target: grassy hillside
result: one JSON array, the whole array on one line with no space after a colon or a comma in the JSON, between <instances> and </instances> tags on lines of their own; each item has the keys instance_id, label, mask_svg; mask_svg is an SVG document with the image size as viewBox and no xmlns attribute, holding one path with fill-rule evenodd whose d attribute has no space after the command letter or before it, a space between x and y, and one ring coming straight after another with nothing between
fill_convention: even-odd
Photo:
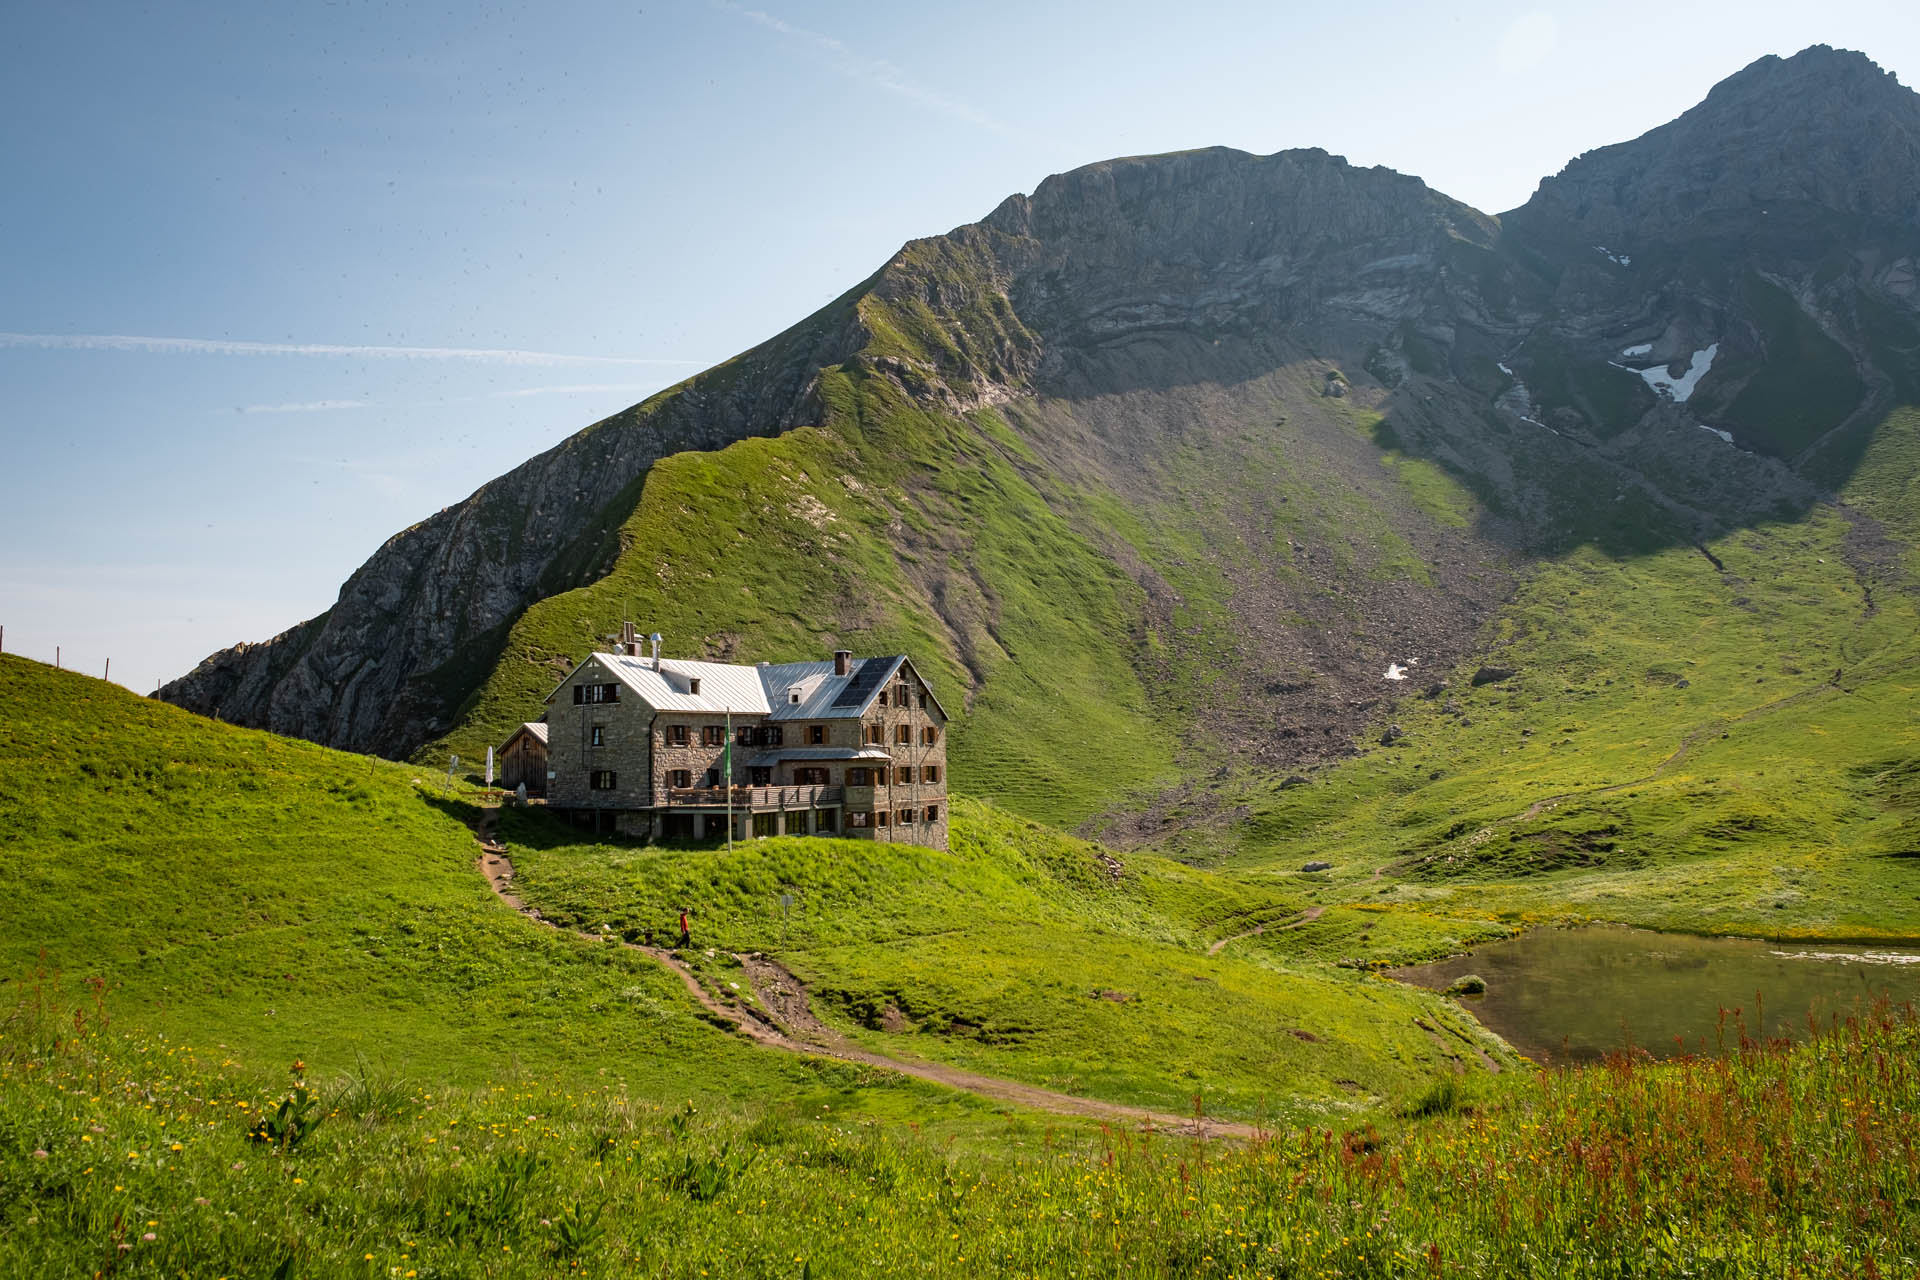
<instances>
[{"instance_id":1,"label":"grassy hillside","mask_svg":"<svg viewBox=\"0 0 1920 1280\"><path fill-rule=\"evenodd\" d=\"M956 804L952 852L870 842L779 839L741 844L732 852L578 843L577 835L539 814L509 814L501 831L514 851L517 893L551 917L579 927L668 934L682 904L694 909L697 944L724 952L767 950L807 983L819 1011L855 1040L885 1052L933 1059L1062 1091L1179 1112L1200 1092L1212 1113L1253 1120L1349 1113L1416 1092L1477 1046L1512 1065L1452 1004L1351 969L1281 962L1241 948L1210 955L1209 944L1297 916L1299 901L1149 856L1125 858L964 799ZM1404 955L1446 954L1476 930L1438 921L1401 941ZM1421 1029L1422 1021L1448 1035L1444 1041Z\"/></svg>"},{"instance_id":2,"label":"grassy hillside","mask_svg":"<svg viewBox=\"0 0 1920 1280\"><path fill-rule=\"evenodd\" d=\"M415 1078L456 1083L528 1078L592 1081L652 1097L732 1097L851 1085L852 1069L755 1050L708 1024L670 974L635 952L577 939L520 917L495 900L475 867L471 803L430 774L199 719L86 678L10 658L0 668L0 763L10 780L0 812L14 890L0 909L1 972L16 980L45 969L104 979L117 1016L258 1065L303 1058L325 1072L352 1068L361 1055ZM518 892L558 921L634 935L693 905L703 947L774 950L815 986L824 1011L868 1043L1094 1097L1183 1111L1197 1092L1238 1116L1365 1110L1417 1091L1453 1063L1415 1019L1477 1039L1472 1023L1441 1000L1357 973L1206 954L1209 941L1294 914L1294 900L1152 858L1115 859L1098 848L963 800L952 853L867 842L772 840L724 853L584 845L545 815L508 813L504 830L519 866ZM861 1106L884 1113L924 1102L923 1092L882 1079ZM799 900L784 928L772 913L783 888ZM887 1009L900 1010L918 1031L884 1031Z\"/></svg>"},{"instance_id":3,"label":"grassy hillside","mask_svg":"<svg viewBox=\"0 0 1920 1280\"><path fill-rule=\"evenodd\" d=\"M1221 782L1223 803L1248 806L1245 825L1188 833L1173 845L1188 857L1245 871L1282 892L1302 892L1291 869L1308 856L1339 864L1319 899L1528 919L1604 918L1681 929L1790 937L1920 938L1920 863L1911 779L1920 756L1920 593L1912 496L1920 477L1920 414L1906 409L1887 420L1841 499L1798 522L1739 531L1695 548L1619 560L1587 549L1543 565L1494 627L1486 660L1515 674L1474 686L1475 664L1419 676L1447 686L1429 697L1417 685L1378 712L1405 735L1292 789Z\"/></svg>"},{"instance_id":4,"label":"grassy hillside","mask_svg":"<svg viewBox=\"0 0 1920 1280\"><path fill-rule=\"evenodd\" d=\"M416 758L437 763L453 751L472 761L530 717L566 669L629 617L665 636L668 652L744 661L814 659L843 644L863 653L909 650L962 722L950 740L956 787L1052 825L1075 828L1132 797L1159 795L1246 752L1278 690L1311 688L1316 703L1344 709L1346 668L1383 669L1397 627L1495 599L1499 586L1467 572L1487 557L1472 528L1478 504L1434 465L1375 445L1376 413L1324 394L1330 361L1253 342L1154 354L1179 370L1169 389L1067 399L991 396L987 408L943 381L975 368L978 354L945 347L917 299L862 303L872 342L861 356L819 375L820 424L660 461L607 511L604 537L587 558L604 576L534 604L510 627L501 649L448 669L449 687L471 688L455 729ZM988 285L952 280L956 296ZM1314 731L1312 751L1340 748Z\"/></svg>"},{"instance_id":5,"label":"grassy hillside","mask_svg":"<svg viewBox=\"0 0 1920 1280\"><path fill-rule=\"evenodd\" d=\"M477 870L474 837L433 774L208 721L102 682L6 656L0 667L0 839L8 885L0 910L0 1003L59 972L68 986L100 978L112 1016L259 1070L301 1058L326 1075L368 1067L427 1086L537 1080L713 1100L761 1090L841 1099L857 1078L849 1068L766 1053L707 1023L674 977L643 957L542 929L498 903ZM869 1092L878 1111L898 1108L969 1111L972 1102L903 1082L879 1080Z\"/></svg>"},{"instance_id":6,"label":"grassy hillside","mask_svg":"<svg viewBox=\"0 0 1920 1280\"><path fill-rule=\"evenodd\" d=\"M903 401L891 383L844 372L828 380L835 425L666 459L651 469L619 534L611 571L596 583L537 603L514 624L501 657L469 704L463 728L422 756L443 759L443 748L475 759L519 721L536 716L557 678L624 616L665 634L669 651L748 661L815 659L844 644L864 653L910 651L950 710L972 714L969 729L953 738L953 769L962 788L997 780L994 790L1030 813L1071 824L1093 813L1113 787L1138 787L1172 775L1172 748L1129 661L1139 591L1050 508L1019 468L1019 444L990 412L963 418L926 412ZM1113 755L1096 761L1066 747L1090 736L1114 745Z\"/></svg>"}]
</instances>

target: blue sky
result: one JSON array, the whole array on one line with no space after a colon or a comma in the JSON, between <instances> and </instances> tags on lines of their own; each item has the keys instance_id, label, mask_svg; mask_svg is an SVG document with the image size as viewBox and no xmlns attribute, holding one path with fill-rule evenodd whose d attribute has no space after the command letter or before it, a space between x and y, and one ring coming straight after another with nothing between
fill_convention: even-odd
<instances>
[{"instance_id":1,"label":"blue sky","mask_svg":"<svg viewBox=\"0 0 1920 1280\"><path fill-rule=\"evenodd\" d=\"M572 432L780 330L870 274L904 241L970 222L1051 173L1112 156L1225 144L1261 153L1307 145L1409 172L1491 213L1510 208L1579 151L1637 135L1679 113L1752 58L1820 42L1861 49L1912 84L1920 81L1920 5L1859 3L1624 6L1135 4L917 6L647 1L640 5L90 4L15 6L0 58L0 415L0 619L7 649L113 676L143 693L233 641L262 639L329 606L341 581L385 539Z\"/></svg>"}]
</instances>

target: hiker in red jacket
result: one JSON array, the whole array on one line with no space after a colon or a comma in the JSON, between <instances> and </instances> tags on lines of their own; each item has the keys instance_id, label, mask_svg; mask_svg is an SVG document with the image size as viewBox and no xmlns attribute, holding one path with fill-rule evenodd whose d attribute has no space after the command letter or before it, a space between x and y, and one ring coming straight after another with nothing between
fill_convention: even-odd
<instances>
[{"instance_id":1,"label":"hiker in red jacket","mask_svg":"<svg viewBox=\"0 0 1920 1280\"><path fill-rule=\"evenodd\" d=\"M687 910L683 908L680 914L680 932L679 947L685 948L690 945L690 936L688 916Z\"/></svg>"}]
</instances>

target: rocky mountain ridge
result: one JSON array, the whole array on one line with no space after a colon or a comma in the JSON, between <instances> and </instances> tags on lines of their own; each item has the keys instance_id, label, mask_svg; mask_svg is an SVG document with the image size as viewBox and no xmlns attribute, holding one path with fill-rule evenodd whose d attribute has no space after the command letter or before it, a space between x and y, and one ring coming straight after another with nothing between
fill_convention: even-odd
<instances>
[{"instance_id":1,"label":"rocky mountain ridge","mask_svg":"<svg viewBox=\"0 0 1920 1280\"><path fill-rule=\"evenodd\" d=\"M485 705L509 667L546 664L565 651L528 630L536 604L663 553L638 520L662 459L817 426L835 441L845 481L810 498L843 531L873 521L875 557L847 580L935 621L929 637L984 726L1025 681L1007 610L1060 570L1045 561L968 564L965 529L1014 505L1054 518L1078 588L1097 592L1086 622L1128 672L1087 695L1222 757L1287 769L1344 750L1400 688L1380 674L1415 659L1436 671L1464 659L1529 558L1587 540L1627 554L1806 510L1848 466L1891 404L1920 402L1919 190L1920 100L1860 55L1819 48L1747 67L1670 125L1573 161L1518 211L1490 218L1405 176L1308 149L1261 157L1220 149L1109 161L1055 176L949 235L911 242L863 285L774 340L577 435L391 541L349 580L333 610L271 641L221 652L159 695L193 709L350 748L402 756L451 731L491 732ZM715 561L699 608L663 595L656 613L687 610L685 642L708 652L753 652L773 634L718 594L738 568ZM869 632L884 616L840 598L806 604L780 625L810 645ZM953 471L991 457L1007 474L993 494L956 503Z\"/></svg>"}]
</instances>

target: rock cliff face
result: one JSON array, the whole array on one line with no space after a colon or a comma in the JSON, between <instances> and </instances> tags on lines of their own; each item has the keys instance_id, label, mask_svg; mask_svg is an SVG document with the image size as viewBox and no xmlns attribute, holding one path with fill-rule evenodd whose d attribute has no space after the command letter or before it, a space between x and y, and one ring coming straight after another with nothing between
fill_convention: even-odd
<instances>
[{"instance_id":1,"label":"rock cliff face","mask_svg":"<svg viewBox=\"0 0 1920 1280\"><path fill-rule=\"evenodd\" d=\"M1636 140L1588 152L1542 183L1533 199L1505 219L1509 227L1536 238L1558 237L1627 254L1644 244L1670 247L1727 235L1779 248L1847 244L1875 231L1911 230L1920 216L1920 98L1860 54L1816 46L1790 58L1766 57L1717 85L1700 105Z\"/></svg>"},{"instance_id":2,"label":"rock cliff face","mask_svg":"<svg viewBox=\"0 0 1920 1280\"><path fill-rule=\"evenodd\" d=\"M1433 669L1461 658L1530 556L1589 539L1629 552L1803 509L1841 471L1891 403L1920 403L1920 100L1859 55L1819 48L1746 68L1669 126L1578 158L1505 219L1486 216L1406 176L1310 150L1259 157L1222 149L1109 161L1055 176L953 234L910 243L861 287L775 340L576 436L389 542L347 583L334 609L270 641L220 652L159 695L193 709L339 746L402 756L456 727L505 661L510 630L535 602L599 578L638 548L622 529L658 459L818 424L852 442L851 494L882 414L938 415L964 457L999 452L1112 571L1130 662L1155 703L1138 714L1278 766L1350 742L1383 694L1381 671L1417 655ZM967 559L957 531L907 478L889 512L900 576L945 629L939 642L992 717L997 618L1013 590ZM1431 462L1475 497L1438 503L1404 468ZM825 606L805 622L822 636L856 624ZM1032 585L1046 573L1016 564L996 570Z\"/></svg>"},{"instance_id":3,"label":"rock cliff face","mask_svg":"<svg viewBox=\"0 0 1920 1280\"><path fill-rule=\"evenodd\" d=\"M851 308L840 302L763 345L704 375L585 430L389 540L347 581L332 609L266 642L225 649L159 691L158 697L202 713L339 747L401 757L444 730L473 677L498 650L502 630L532 601L596 578L617 548L611 533L621 499L660 457L687 449L716 449L748 436L773 434L819 417L808 397L815 371L857 349L862 335Z\"/></svg>"}]
</instances>

